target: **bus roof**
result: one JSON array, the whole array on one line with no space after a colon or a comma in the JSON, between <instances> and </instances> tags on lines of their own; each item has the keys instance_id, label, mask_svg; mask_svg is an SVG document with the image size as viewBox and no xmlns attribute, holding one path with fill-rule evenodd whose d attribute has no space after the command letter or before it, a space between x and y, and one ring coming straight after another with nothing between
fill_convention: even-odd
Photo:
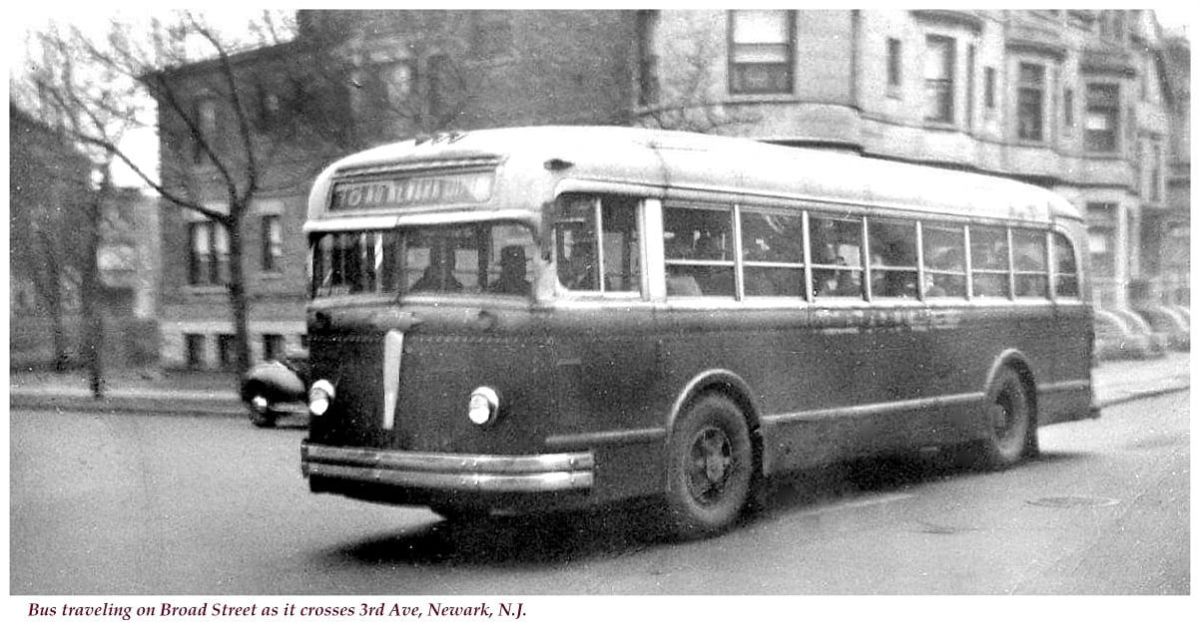
<instances>
[{"instance_id":1,"label":"bus roof","mask_svg":"<svg viewBox=\"0 0 1200 625\"><path fill-rule=\"evenodd\" d=\"M309 209L310 219L324 214L330 179L351 172L428 164L441 167L492 162L523 162L545 168L560 167L569 178L654 187L667 196L718 192L753 198L797 199L848 206L862 205L931 214L993 219L1046 222L1056 219L1081 220L1080 211L1056 193L1031 185L997 177L813 149L781 146L745 139L683 132L621 127L573 126L540 126L469 131L384 145L342 158L328 168L315 183Z\"/></svg>"}]
</instances>

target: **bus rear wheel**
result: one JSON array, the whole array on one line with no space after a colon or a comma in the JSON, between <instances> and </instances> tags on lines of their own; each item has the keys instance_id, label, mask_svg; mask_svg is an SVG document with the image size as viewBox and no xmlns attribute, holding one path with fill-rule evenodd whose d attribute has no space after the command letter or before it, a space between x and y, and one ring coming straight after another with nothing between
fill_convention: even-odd
<instances>
[{"instance_id":1,"label":"bus rear wheel","mask_svg":"<svg viewBox=\"0 0 1200 625\"><path fill-rule=\"evenodd\" d=\"M669 448L668 469L667 510L672 528L676 536L686 539L719 533L735 522L747 504L753 473L753 456L748 429L742 412L734 402L721 395L710 394L699 397L676 423Z\"/></svg>"},{"instance_id":2,"label":"bus rear wheel","mask_svg":"<svg viewBox=\"0 0 1200 625\"><path fill-rule=\"evenodd\" d=\"M1026 388L1019 375L1012 368L1006 368L998 377L989 396L985 414L987 437L979 443L979 459L984 468L995 470L1007 468L1019 463L1035 446L1032 441L1035 436L1032 407Z\"/></svg>"}]
</instances>

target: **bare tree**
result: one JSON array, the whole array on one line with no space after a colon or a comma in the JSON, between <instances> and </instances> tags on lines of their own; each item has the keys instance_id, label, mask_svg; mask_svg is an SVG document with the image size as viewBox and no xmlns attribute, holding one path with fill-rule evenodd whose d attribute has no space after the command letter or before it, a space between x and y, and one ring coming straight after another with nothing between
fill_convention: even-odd
<instances>
[{"instance_id":1,"label":"bare tree","mask_svg":"<svg viewBox=\"0 0 1200 625\"><path fill-rule=\"evenodd\" d=\"M104 38L93 37L76 27L65 31L51 25L37 37L43 60L29 75L36 91L66 123L62 126L73 140L104 161L104 169L115 160L123 163L174 207L197 212L227 234L229 259L226 283L235 332L237 364L241 371L250 367L247 303L244 270L242 225L252 203L264 188L273 160L285 156L288 138L296 136L294 123L266 128L251 96L259 94L269 70L240 61L243 42L227 38L196 12L172 12L167 19L153 18L149 24L113 20ZM130 128L157 126L161 134L161 173L150 171L121 145L121 138ZM286 26L267 16L247 31L259 39L280 37ZM214 114L228 121L228 131L217 133L210 123ZM194 106L201 95L211 103L208 108ZM200 74L179 75L198 65ZM286 62L303 64L303 58L290 58ZM198 54L208 58L200 64L195 60ZM302 173L295 180L308 179Z\"/></svg>"},{"instance_id":2,"label":"bare tree","mask_svg":"<svg viewBox=\"0 0 1200 625\"><path fill-rule=\"evenodd\" d=\"M724 129L757 123L761 119L758 114L739 109L724 103L715 72L716 65L722 62L724 49L723 34L706 21L695 17L690 17L679 36L663 37L664 47L656 65L668 68L665 78L660 77L657 70L643 67L641 71L653 71L654 75L643 81L644 87L654 90L652 101L637 111L637 115L643 118L643 125L669 130L679 130L706 133L718 133Z\"/></svg>"},{"instance_id":3,"label":"bare tree","mask_svg":"<svg viewBox=\"0 0 1200 625\"><path fill-rule=\"evenodd\" d=\"M91 169L75 183L75 193L57 209L60 214L48 224L36 224L30 242L41 250L40 258L51 262L46 281L56 291L63 276L75 276L80 295L82 326L80 349L88 372L91 391L96 398L104 394L103 360L103 321L100 308L100 276L97 256L104 213L103 206L111 198L112 188L108 176L115 154L104 146L81 138L94 134L106 136L113 143L118 142L129 125L121 116L118 103L123 95L111 83L112 73L79 71L75 61L78 49L56 29L52 27L40 35L42 62L31 74L30 79L44 121L60 136L75 141L67 150L77 151L87 159ZM53 316L60 320L56 292L46 294L54 309ZM100 103L94 110L83 106L85 100ZM56 360L62 362L61 346L56 346ZM99 184L92 184L92 173L100 174ZM55 336L61 335L61 327L56 327Z\"/></svg>"},{"instance_id":4,"label":"bare tree","mask_svg":"<svg viewBox=\"0 0 1200 625\"><path fill-rule=\"evenodd\" d=\"M10 104L10 256L14 273L25 279L33 288L39 308L47 313L51 326L51 350L54 369L63 372L69 364L65 315L69 293L78 293L80 269L84 260L80 251L88 247L85 238L95 234L87 227L85 205L94 191L91 184L92 162L64 138L63 133Z\"/></svg>"}]
</instances>

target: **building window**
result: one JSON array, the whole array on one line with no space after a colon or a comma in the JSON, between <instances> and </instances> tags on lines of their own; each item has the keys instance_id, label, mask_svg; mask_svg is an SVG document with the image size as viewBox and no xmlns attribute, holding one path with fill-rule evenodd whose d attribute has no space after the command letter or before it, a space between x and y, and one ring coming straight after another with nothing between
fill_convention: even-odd
<instances>
[{"instance_id":1,"label":"building window","mask_svg":"<svg viewBox=\"0 0 1200 625\"><path fill-rule=\"evenodd\" d=\"M899 88L902 80L902 55L901 40L894 38L887 38L887 85L891 88Z\"/></svg>"},{"instance_id":2,"label":"building window","mask_svg":"<svg viewBox=\"0 0 1200 625\"><path fill-rule=\"evenodd\" d=\"M204 335L194 334L185 334L186 363L188 368L195 369L203 368L205 359L205 339Z\"/></svg>"},{"instance_id":3,"label":"building window","mask_svg":"<svg viewBox=\"0 0 1200 625\"><path fill-rule=\"evenodd\" d=\"M1085 123L1085 145L1087 150L1093 152L1115 152L1117 148L1117 141L1119 121L1119 92L1117 84L1088 84L1087 89L1087 107Z\"/></svg>"},{"instance_id":4,"label":"building window","mask_svg":"<svg viewBox=\"0 0 1200 625\"><path fill-rule=\"evenodd\" d=\"M1158 141L1150 144L1151 154L1150 179L1149 199L1153 202L1157 203L1162 201L1163 197L1162 191L1163 181L1163 161L1161 145Z\"/></svg>"},{"instance_id":5,"label":"building window","mask_svg":"<svg viewBox=\"0 0 1200 625\"><path fill-rule=\"evenodd\" d=\"M996 106L995 104L996 100L995 96L996 90L996 75L995 68L991 67L986 67L984 71L985 73L985 106L989 111L993 111Z\"/></svg>"},{"instance_id":6,"label":"building window","mask_svg":"<svg viewBox=\"0 0 1200 625\"><path fill-rule=\"evenodd\" d=\"M788 93L792 92L793 40L792 11L779 11L758 10L754 11L731 11L730 16L730 89L732 93Z\"/></svg>"},{"instance_id":7,"label":"building window","mask_svg":"<svg viewBox=\"0 0 1200 625\"><path fill-rule=\"evenodd\" d=\"M381 68L380 79L382 86L382 95L389 104L398 104L404 102L411 95L413 84L413 66L407 62L397 62Z\"/></svg>"},{"instance_id":8,"label":"building window","mask_svg":"<svg viewBox=\"0 0 1200 625\"><path fill-rule=\"evenodd\" d=\"M1125 31L1125 16L1124 11L1118 10L1107 10L1100 11L1099 26L1099 30L1101 37L1118 42L1123 42Z\"/></svg>"},{"instance_id":9,"label":"building window","mask_svg":"<svg viewBox=\"0 0 1200 625\"><path fill-rule=\"evenodd\" d=\"M954 39L932 35L927 37L925 65L926 100L926 120L948 123L954 123L954 58L955 44Z\"/></svg>"},{"instance_id":10,"label":"building window","mask_svg":"<svg viewBox=\"0 0 1200 625\"><path fill-rule=\"evenodd\" d=\"M275 360L282 359L284 355L284 336L277 334L262 334L262 356L263 360Z\"/></svg>"},{"instance_id":11,"label":"building window","mask_svg":"<svg viewBox=\"0 0 1200 625\"><path fill-rule=\"evenodd\" d=\"M281 263L283 255L282 244L282 228L280 215L269 215L262 218L261 245L262 270L268 272L277 272L281 270Z\"/></svg>"},{"instance_id":12,"label":"building window","mask_svg":"<svg viewBox=\"0 0 1200 625\"><path fill-rule=\"evenodd\" d=\"M638 80L638 105L647 106L658 103L660 94L659 90L658 57L654 51L654 44L658 23L659 15L658 11L644 10L637 12Z\"/></svg>"},{"instance_id":13,"label":"building window","mask_svg":"<svg viewBox=\"0 0 1200 625\"><path fill-rule=\"evenodd\" d=\"M270 87L260 84L257 89L258 93L258 113L257 120L259 129L268 130L274 127L283 120L283 105L282 100L278 94L272 91Z\"/></svg>"},{"instance_id":14,"label":"building window","mask_svg":"<svg viewBox=\"0 0 1200 625\"><path fill-rule=\"evenodd\" d=\"M1018 139L1032 141L1040 141L1044 139L1043 121L1044 87L1045 72L1043 66L1034 64L1021 63L1019 67L1018 90Z\"/></svg>"},{"instance_id":15,"label":"building window","mask_svg":"<svg viewBox=\"0 0 1200 625\"><path fill-rule=\"evenodd\" d=\"M1117 203L1087 203L1086 208L1088 227L1090 265L1094 276L1102 278L1115 276L1116 249L1115 230Z\"/></svg>"},{"instance_id":16,"label":"building window","mask_svg":"<svg viewBox=\"0 0 1200 625\"><path fill-rule=\"evenodd\" d=\"M488 58L504 56L511 52L513 42L511 22L508 15L502 11L473 11L471 17L470 51L472 55L478 58Z\"/></svg>"},{"instance_id":17,"label":"building window","mask_svg":"<svg viewBox=\"0 0 1200 625\"><path fill-rule=\"evenodd\" d=\"M429 106L431 114L437 117L446 116L452 113L453 104L451 66L449 57L442 55L436 55L429 58Z\"/></svg>"},{"instance_id":18,"label":"building window","mask_svg":"<svg viewBox=\"0 0 1200 625\"><path fill-rule=\"evenodd\" d=\"M189 234L188 261L189 273L188 284L210 284L213 263L211 243L212 225L208 223L190 223L188 227Z\"/></svg>"},{"instance_id":19,"label":"building window","mask_svg":"<svg viewBox=\"0 0 1200 625\"><path fill-rule=\"evenodd\" d=\"M237 360L236 349L235 336L230 334L220 334L218 337L218 344L219 364L222 369L230 370L235 368Z\"/></svg>"},{"instance_id":20,"label":"building window","mask_svg":"<svg viewBox=\"0 0 1200 625\"><path fill-rule=\"evenodd\" d=\"M967 59L966 96L966 124L968 129L972 129L973 125L975 96L975 79L976 49L975 45L969 45Z\"/></svg>"},{"instance_id":21,"label":"building window","mask_svg":"<svg viewBox=\"0 0 1200 625\"><path fill-rule=\"evenodd\" d=\"M198 133L193 138L193 162L200 165L205 161L206 153L204 146L207 142L210 149L214 147L213 143L218 135L216 101L211 98L205 98L196 102L194 113L195 132Z\"/></svg>"},{"instance_id":22,"label":"building window","mask_svg":"<svg viewBox=\"0 0 1200 625\"><path fill-rule=\"evenodd\" d=\"M1072 88L1065 88L1064 93L1064 123L1067 128L1073 128L1075 124L1074 115L1074 93Z\"/></svg>"},{"instance_id":23,"label":"building window","mask_svg":"<svg viewBox=\"0 0 1200 625\"><path fill-rule=\"evenodd\" d=\"M226 282L229 275L229 246L227 230L211 222L195 222L188 225L189 235L188 260L189 274L189 285L220 285Z\"/></svg>"}]
</instances>

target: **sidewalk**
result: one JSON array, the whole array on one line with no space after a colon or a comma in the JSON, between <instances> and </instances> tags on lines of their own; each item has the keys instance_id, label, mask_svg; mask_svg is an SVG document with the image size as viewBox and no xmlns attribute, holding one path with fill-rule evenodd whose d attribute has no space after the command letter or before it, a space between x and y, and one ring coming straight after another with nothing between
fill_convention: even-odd
<instances>
[{"instance_id":1,"label":"sidewalk","mask_svg":"<svg viewBox=\"0 0 1200 625\"><path fill-rule=\"evenodd\" d=\"M133 371L116 371L109 377L105 400L91 399L86 374L80 371L64 374L12 371L9 378L10 408L53 408L61 410L91 410L153 414L196 414L245 417L246 412L237 395L238 376L231 373L205 372L170 372L152 375ZM1165 359L1105 361L1093 370L1097 406L1103 407L1154 395L1190 388L1190 357L1189 353L1171 352Z\"/></svg>"},{"instance_id":2,"label":"sidewalk","mask_svg":"<svg viewBox=\"0 0 1200 625\"><path fill-rule=\"evenodd\" d=\"M100 400L92 398L86 371L73 371L61 374L48 371L13 371L9 375L10 408L25 408L157 414L192 414L245 417L247 413L237 394L239 376L228 372L202 372L180 371L156 372L121 370L106 372L105 398Z\"/></svg>"}]
</instances>

